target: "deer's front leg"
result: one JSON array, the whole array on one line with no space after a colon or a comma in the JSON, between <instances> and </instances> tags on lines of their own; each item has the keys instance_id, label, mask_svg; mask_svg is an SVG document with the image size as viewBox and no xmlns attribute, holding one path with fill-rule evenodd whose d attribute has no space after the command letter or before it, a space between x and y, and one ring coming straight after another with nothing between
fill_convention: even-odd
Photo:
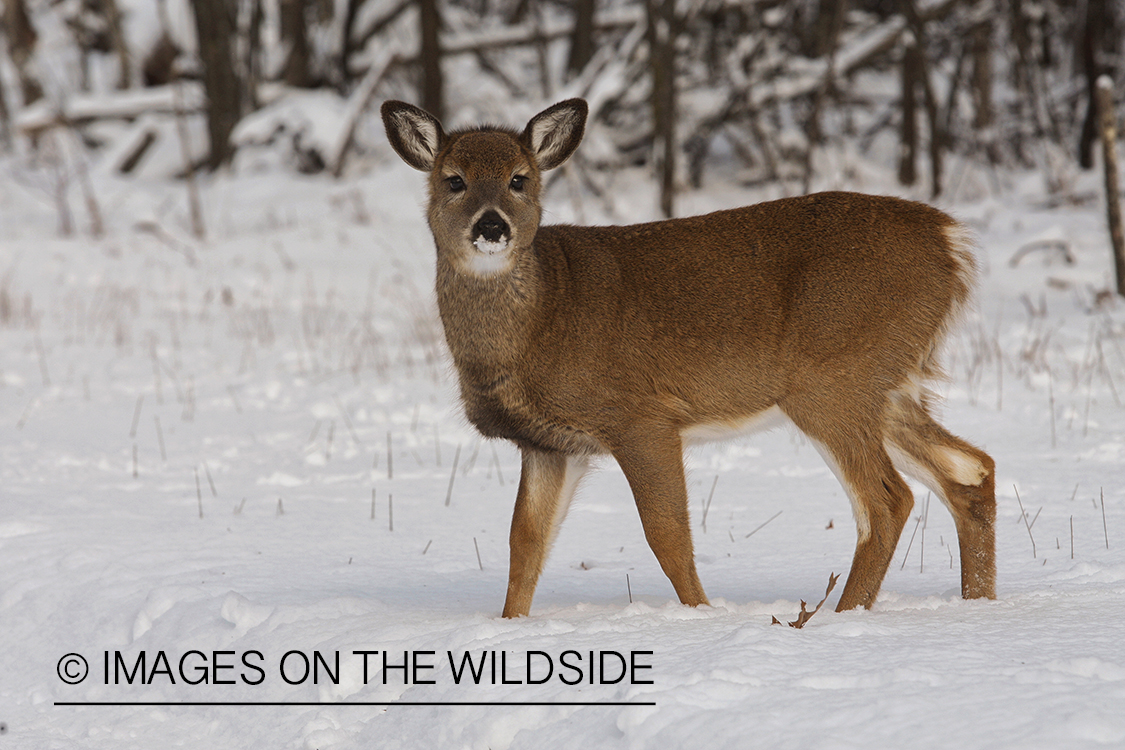
<instances>
[{"instance_id":1,"label":"deer's front leg","mask_svg":"<svg viewBox=\"0 0 1125 750\"><path fill-rule=\"evenodd\" d=\"M631 487L647 540L683 605L694 606L709 603L696 571L683 466L682 444L679 435L673 431L653 430L613 451Z\"/></svg>"},{"instance_id":2,"label":"deer's front leg","mask_svg":"<svg viewBox=\"0 0 1125 750\"><path fill-rule=\"evenodd\" d=\"M520 481L511 525L509 581L503 614L507 618L528 615L537 582L559 526L564 518L571 502L576 485L588 466L586 457L567 456L563 454L523 449Z\"/></svg>"}]
</instances>

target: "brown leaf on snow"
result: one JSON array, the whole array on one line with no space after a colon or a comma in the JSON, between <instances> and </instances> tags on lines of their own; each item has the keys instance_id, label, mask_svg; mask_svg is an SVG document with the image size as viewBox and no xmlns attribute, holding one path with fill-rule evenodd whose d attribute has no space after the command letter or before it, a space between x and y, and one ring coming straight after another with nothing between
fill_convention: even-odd
<instances>
[{"instance_id":1,"label":"brown leaf on snow","mask_svg":"<svg viewBox=\"0 0 1125 750\"><path fill-rule=\"evenodd\" d=\"M788 623L791 627L800 629L819 611L836 585L839 575L832 573L830 576L827 588L824 596L811 612L807 610L805 601L801 600L801 610L796 620Z\"/></svg>"}]
</instances>

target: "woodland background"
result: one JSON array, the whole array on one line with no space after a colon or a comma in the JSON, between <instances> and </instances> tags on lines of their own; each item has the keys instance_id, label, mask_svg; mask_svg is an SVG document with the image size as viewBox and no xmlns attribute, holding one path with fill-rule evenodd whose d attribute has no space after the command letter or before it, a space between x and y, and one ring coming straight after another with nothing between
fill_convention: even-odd
<instances>
[{"instance_id":1,"label":"woodland background","mask_svg":"<svg viewBox=\"0 0 1125 750\"><path fill-rule=\"evenodd\" d=\"M587 97L600 134L565 173L569 182L599 196L607 189L602 174L623 165L646 165L659 185L660 213L674 216L676 193L702 184L713 171L744 184L779 182L790 192L807 191L818 173L817 151L847 148L862 153L877 139L894 139L897 180L904 186L919 184L935 199L956 182L965 166L1037 168L1062 201L1078 170L1094 167L1097 135L1096 79L1124 75L1122 36L1125 10L1119 0L335 0L3 0L3 35L0 52L0 151L26 153L63 194L83 181L84 162L109 154L112 170L129 174L162 142L174 153L178 177L232 165L240 148L268 144L300 172L359 170L380 139L375 102L392 97L405 98L458 125L484 118L515 123L548 103L570 96ZM327 126L321 113L335 112Z\"/></svg>"}]
</instances>

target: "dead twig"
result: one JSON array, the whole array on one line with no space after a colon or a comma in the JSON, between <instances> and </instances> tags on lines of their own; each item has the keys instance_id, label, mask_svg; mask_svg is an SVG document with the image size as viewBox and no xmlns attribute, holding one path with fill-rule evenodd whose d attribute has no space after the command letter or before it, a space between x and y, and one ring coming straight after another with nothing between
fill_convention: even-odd
<instances>
[{"instance_id":1,"label":"dead twig","mask_svg":"<svg viewBox=\"0 0 1125 750\"><path fill-rule=\"evenodd\" d=\"M824 596L811 612L807 610L807 605L805 601L801 599L800 606L801 610L796 620L788 623L790 627L801 629L821 608L833 590L837 582L839 575L832 573L830 576L827 588ZM772 624L781 624L775 616L772 621Z\"/></svg>"}]
</instances>

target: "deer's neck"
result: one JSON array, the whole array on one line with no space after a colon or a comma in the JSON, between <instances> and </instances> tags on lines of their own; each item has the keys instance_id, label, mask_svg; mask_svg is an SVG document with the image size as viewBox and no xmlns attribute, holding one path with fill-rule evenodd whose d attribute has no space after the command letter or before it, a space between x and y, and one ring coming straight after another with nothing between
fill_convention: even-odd
<instances>
[{"instance_id":1,"label":"deer's neck","mask_svg":"<svg viewBox=\"0 0 1125 750\"><path fill-rule=\"evenodd\" d=\"M459 271L452 263L439 255L437 267L437 298L446 338L456 365L463 375L471 373L477 378L503 377L523 356L536 331L549 313L548 306L549 295L545 293L555 274L537 257L533 247L520 252L513 267L509 270L484 277Z\"/></svg>"}]
</instances>

